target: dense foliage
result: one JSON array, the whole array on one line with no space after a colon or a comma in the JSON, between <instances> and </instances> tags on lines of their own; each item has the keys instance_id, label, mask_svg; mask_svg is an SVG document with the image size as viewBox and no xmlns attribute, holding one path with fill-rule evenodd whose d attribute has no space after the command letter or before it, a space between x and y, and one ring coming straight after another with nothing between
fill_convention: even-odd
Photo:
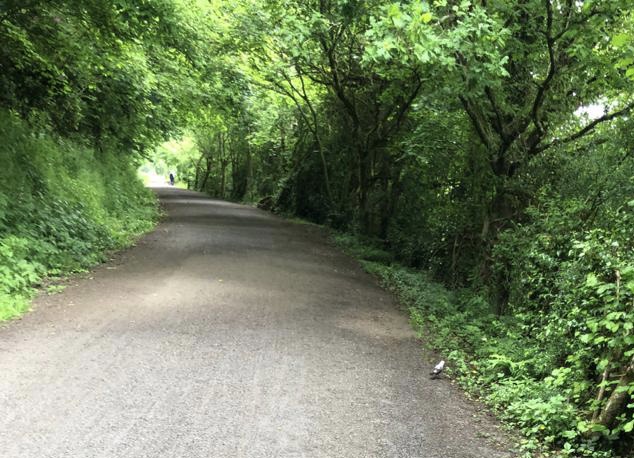
<instances>
[{"instance_id":1,"label":"dense foliage","mask_svg":"<svg viewBox=\"0 0 634 458\"><path fill-rule=\"evenodd\" d=\"M15 316L27 308L33 286L42 283L43 279L82 269L102 259L106 251L130 243L133 237L152 227L158 213L153 198L136 176L136 164L147 149L169 137L204 100L207 88L204 78L213 72L206 55L203 37L208 31L204 21L200 21L196 4L188 5L175 1L76 1L8 0L0 5L0 159L4 176L0 182L0 319Z\"/></svg>"},{"instance_id":2,"label":"dense foliage","mask_svg":"<svg viewBox=\"0 0 634 458\"><path fill-rule=\"evenodd\" d=\"M370 247L357 250L375 263L367 265L406 301L431 343L447 354L461 381L484 396L507 420L525 431L527 451L544 445L566 456L626 456L632 451L634 423L634 168L633 145L634 21L629 0L417 0L398 2L379 0L217 0L59 1L4 1L0 13L0 99L4 127L2 160L11 170L0 199L2 250L4 273L3 293L7 298L52 269L71 269L145 225L134 226L148 198L130 177L130 167L149 151L162 174L174 171L181 183L223 198L259 202L260 206L326 224L362 238Z\"/></svg>"},{"instance_id":3,"label":"dense foliage","mask_svg":"<svg viewBox=\"0 0 634 458\"><path fill-rule=\"evenodd\" d=\"M16 316L27 308L32 292L32 286L41 282L44 278L81 270L103 259L105 252L128 244L133 237L151 228L157 216L157 210L151 193L143 188L130 164L110 155L99 156L93 149L65 140L57 139L49 133L34 137L30 127L12 115L0 111L0 136L4 144L0 151L0 161L3 165L3 178L0 182L0 320Z\"/></svg>"},{"instance_id":4,"label":"dense foliage","mask_svg":"<svg viewBox=\"0 0 634 458\"><path fill-rule=\"evenodd\" d=\"M624 0L433 1L275 0L242 0L216 5L211 21L220 32L214 44L224 76L212 87L213 98L191 128L184 144L172 143L156 152L156 157L190 187L225 198L258 202L261 207L298 216L356 234L372 246L360 251L378 262L369 266L410 305L416 318L432 325L430 342L449 354L459 378L498 408L501 415L527 433L526 449L545 445L567 456L627 455L631 451L634 422L634 261L633 254L634 168L632 128L634 61L631 3Z\"/></svg>"}]
</instances>

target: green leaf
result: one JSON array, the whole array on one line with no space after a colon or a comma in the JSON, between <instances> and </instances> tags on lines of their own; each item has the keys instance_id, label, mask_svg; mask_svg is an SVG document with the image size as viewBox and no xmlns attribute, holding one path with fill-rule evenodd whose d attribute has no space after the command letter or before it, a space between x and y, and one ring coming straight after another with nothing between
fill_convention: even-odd
<instances>
[{"instance_id":1,"label":"green leaf","mask_svg":"<svg viewBox=\"0 0 634 458\"><path fill-rule=\"evenodd\" d=\"M387 11L388 17L393 18L399 15L400 15L401 11L400 6L398 3L392 3L387 9Z\"/></svg>"},{"instance_id":2,"label":"green leaf","mask_svg":"<svg viewBox=\"0 0 634 458\"><path fill-rule=\"evenodd\" d=\"M629 35L622 33L617 35L612 38L612 45L619 48L625 45L630 39Z\"/></svg>"},{"instance_id":3,"label":"green leaf","mask_svg":"<svg viewBox=\"0 0 634 458\"><path fill-rule=\"evenodd\" d=\"M619 60L618 60L617 64L617 68L627 68L633 64L634 64L634 57L626 57Z\"/></svg>"},{"instance_id":4,"label":"green leaf","mask_svg":"<svg viewBox=\"0 0 634 458\"><path fill-rule=\"evenodd\" d=\"M582 420L577 423L577 428L580 432L585 433L589 429L587 421Z\"/></svg>"},{"instance_id":5,"label":"green leaf","mask_svg":"<svg viewBox=\"0 0 634 458\"><path fill-rule=\"evenodd\" d=\"M615 323L614 321L605 321L604 326L610 331L614 332L618 331L620 326L619 323Z\"/></svg>"},{"instance_id":6,"label":"green leaf","mask_svg":"<svg viewBox=\"0 0 634 458\"><path fill-rule=\"evenodd\" d=\"M596 286L599 282L597 276L593 273L591 273L587 275L586 280L586 286L591 287L592 287Z\"/></svg>"}]
</instances>

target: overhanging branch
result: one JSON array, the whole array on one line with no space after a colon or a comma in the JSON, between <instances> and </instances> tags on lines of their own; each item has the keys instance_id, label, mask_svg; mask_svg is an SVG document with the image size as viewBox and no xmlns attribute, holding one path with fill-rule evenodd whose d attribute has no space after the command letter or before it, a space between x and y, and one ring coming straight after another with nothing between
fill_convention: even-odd
<instances>
[{"instance_id":1,"label":"overhanging branch","mask_svg":"<svg viewBox=\"0 0 634 458\"><path fill-rule=\"evenodd\" d=\"M538 131L542 134L544 133L544 129L539 118L539 111L543 104L546 93L557 71L557 66L554 47L555 42L552 35L553 23L553 14L551 0L544 0L546 8L547 18L546 32L545 32L548 51L549 63L548 72L543 82L539 85L537 94L532 107L532 115L533 121Z\"/></svg>"},{"instance_id":2,"label":"overhanging branch","mask_svg":"<svg viewBox=\"0 0 634 458\"><path fill-rule=\"evenodd\" d=\"M575 133L567 137L554 140L533 150L534 154L538 154L554 146L560 145L572 142L583 137L595 129L598 125L628 114L634 107L634 101L619 110L614 112L600 117L591 122Z\"/></svg>"},{"instance_id":3,"label":"overhanging branch","mask_svg":"<svg viewBox=\"0 0 634 458\"><path fill-rule=\"evenodd\" d=\"M472 123L479 137L487 149L490 149L491 145L490 141L482 124L482 123L474 109L466 97L460 96L460 100Z\"/></svg>"}]
</instances>

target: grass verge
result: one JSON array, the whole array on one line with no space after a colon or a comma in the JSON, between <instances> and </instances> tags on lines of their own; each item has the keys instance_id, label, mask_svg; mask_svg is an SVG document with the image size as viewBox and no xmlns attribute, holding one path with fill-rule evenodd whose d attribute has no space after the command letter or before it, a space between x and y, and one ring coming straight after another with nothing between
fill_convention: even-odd
<instances>
[{"instance_id":1,"label":"grass verge","mask_svg":"<svg viewBox=\"0 0 634 458\"><path fill-rule=\"evenodd\" d=\"M405 267L394 261L392 255L370 241L362 240L352 235L331 232L331 237L335 244L360 261L364 269L375 276L383 287L395 294L401 304L409 310L411 322L427 346L442 355L448 362L448 373L471 395L486 403L501 421L509 427L524 434L520 444L521 457L581 457L606 458L616 456L610 452L600 450L597 442L585 438L577 426L585 418L565 394L565 375L561 369L535 376L544 367L542 354L538 346L528 338L520 322L510 317L498 316L489 302L471 290L450 290L430 278L426 273Z\"/></svg>"},{"instance_id":2,"label":"grass verge","mask_svg":"<svg viewBox=\"0 0 634 458\"><path fill-rule=\"evenodd\" d=\"M28 310L36 288L44 283L47 278L63 276L84 270L106 259L107 253L130 245L139 235L152 229L158 219L158 209L155 196L144 187L127 157L116 153L98 152L82 144L58 138L46 132L33 132L33 128L10 113L0 111L0 162L3 166L3 178L0 182L0 321L16 317Z\"/></svg>"}]
</instances>

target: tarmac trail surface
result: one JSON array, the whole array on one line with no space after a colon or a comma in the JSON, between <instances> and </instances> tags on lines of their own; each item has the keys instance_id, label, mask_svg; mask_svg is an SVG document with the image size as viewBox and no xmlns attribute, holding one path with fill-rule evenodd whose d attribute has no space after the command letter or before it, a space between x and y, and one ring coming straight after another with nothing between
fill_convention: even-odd
<instances>
[{"instance_id":1,"label":"tarmac trail surface","mask_svg":"<svg viewBox=\"0 0 634 458\"><path fill-rule=\"evenodd\" d=\"M425 357L405 315L386 292L352 260L327 244L318 228L290 223L253 208L215 200L193 192L164 188L156 189L169 215L164 222L137 244L54 296L42 296L36 301L35 310L19 320L0 325L0 454L1 458L229 457L344 457L498 458L512 456L493 422L446 380L429 380L431 357Z\"/></svg>"}]
</instances>

